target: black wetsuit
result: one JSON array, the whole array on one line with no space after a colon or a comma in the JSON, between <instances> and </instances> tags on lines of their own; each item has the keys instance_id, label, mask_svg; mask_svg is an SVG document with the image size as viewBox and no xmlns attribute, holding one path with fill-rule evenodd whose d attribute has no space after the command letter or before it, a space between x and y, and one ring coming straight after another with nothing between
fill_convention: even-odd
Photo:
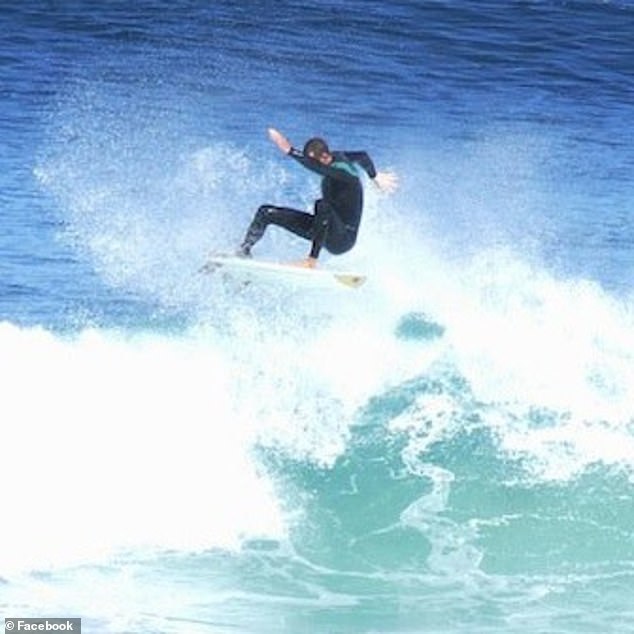
<instances>
[{"instance_id":1,"label":"black wetsuit","mask_svg":"<svg viewBox=\"0 0 634 634\"><path fill-rule=\"evenodd\" d=\"M258 209L245 237L241 248L243 253L249 254L252 246L260 240L269 224L280 226L303 238L312 241L310 257L317 258L323 245L331 254L341 254L351 249L355 244L363 210L363 188L356 165L361 166L371 179L376 176L375 166L367 153L363 151L345 152L333 152L333 161L327 166L317 160L307 156L295 148L291 148L289 155L306 168L322 176L321 190L322 198L316 201L313 214L291 208L263 205Z\"/></svg>"}]
</instances>

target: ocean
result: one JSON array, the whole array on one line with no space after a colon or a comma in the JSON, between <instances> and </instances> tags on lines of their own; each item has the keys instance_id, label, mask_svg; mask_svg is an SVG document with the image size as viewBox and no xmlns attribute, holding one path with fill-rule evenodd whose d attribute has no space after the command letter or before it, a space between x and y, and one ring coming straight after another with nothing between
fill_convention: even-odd
<instances>
[{"instance_id":1,"label":"ocean","mask_svg":"<svg viewBox=\"0 0 634 634\"><path fill-rule=\"evenodd\" d=\"M253 0L246 2L190 0L27 0L5 3L0 11L0 443L1 447L0 614L6 617L81 617L84 634L276 634L597 634L634 632L634 6L631 0ZM379 169L397 172L401 187L387 196L365 179L365 212L357 246L343 256L322 255L321 268L361 271L369 280L358 290L266 283L238 284L230 278L198 272L209 253L236 249L255 210L264 202L310 210L320 179L283 156L266 136L268 126L279 128L298 148L311 136L324 136L336 150L367 150ZM307 255L309 243L273 227L253 251L261 259L295 260Z\"/></svg>"}]
</instances>

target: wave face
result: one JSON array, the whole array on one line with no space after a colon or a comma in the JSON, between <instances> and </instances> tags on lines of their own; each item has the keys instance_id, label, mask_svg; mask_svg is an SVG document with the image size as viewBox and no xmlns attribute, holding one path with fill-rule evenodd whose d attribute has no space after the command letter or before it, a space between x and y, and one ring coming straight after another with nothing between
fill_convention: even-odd
<instances>
[{"instance_id":1,"label":"wave face","mask_svg":"<svg viewBox=\"0 0 634 634\"><path fill-rule=\"evenodd\" d=\"M0 126L7 146L1 161L0 311L0 474L5 513L0 549L0 610L13 616L78 616L94 632L373 632L486 633L634 631L631 591L634 581L634 316L631 277L632 126L631 3L374 2L258 2L257 11L227 3L145 1L99 7L29 1L1 13L0 83L5 89ZM318 181L272 148L264 131L276 125L301 147L304 137L320 133L341 149L367 149L379 167L399 172L401 190L387 198L365 183L365 214L358 244L348 255L323 258L322 267L364 271L369 282L358 290L238 283L228 277L198 273L207 252L233 250L257 206L265 202L311 208ZM261 258L297 259L308 244L272 228L256 249Z\"/></svg>"}]
</instances>

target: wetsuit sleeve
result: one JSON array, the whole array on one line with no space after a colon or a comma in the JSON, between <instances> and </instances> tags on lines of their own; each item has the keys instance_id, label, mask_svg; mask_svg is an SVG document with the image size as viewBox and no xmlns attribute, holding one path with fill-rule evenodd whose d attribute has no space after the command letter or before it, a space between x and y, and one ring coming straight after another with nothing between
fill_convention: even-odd
<instances>
[{"instance_id":1,"label":"wetsuit sleeve","mask_svg":"<svg viewBox=\"0 0 634 634\"><path fill-rule=\"evenodd\" d=\"M367 152L363 151L347 151L343 154L351 161L361 166L370 178L375 178L377 172L374 164Z\"/></svg>"},{"instance_id":2,"label":"wetsuit sleeve","mask_svg":"<svg viewBox=\"0 0 634 634\"><path fill-rule=\"evenodd\" d=\"M348 182L355 181L357 177L346 171L325 165L316 160L306 156L299 150L292 147L288 154L303 166L308 169L322 176L330 177L334 179Z\"/></svg>"}]
</instances>

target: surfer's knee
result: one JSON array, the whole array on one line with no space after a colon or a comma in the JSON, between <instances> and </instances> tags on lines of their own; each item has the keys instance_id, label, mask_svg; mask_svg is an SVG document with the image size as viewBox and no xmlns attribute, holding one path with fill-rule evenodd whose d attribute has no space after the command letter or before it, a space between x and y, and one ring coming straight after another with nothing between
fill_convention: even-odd
<instances>
[{"instance_id":1,"label":"surfer's knee","mask_svg":"<svg viewBox=\"0 0 634 634\"><path fill-rule=\"evenodd\" d=\"M256 218L262 221L266 221L271 216L275 209L275 206L264 204L266 205L261 205L258 209L256 213Z\"/></svg>"}]
</instances>

